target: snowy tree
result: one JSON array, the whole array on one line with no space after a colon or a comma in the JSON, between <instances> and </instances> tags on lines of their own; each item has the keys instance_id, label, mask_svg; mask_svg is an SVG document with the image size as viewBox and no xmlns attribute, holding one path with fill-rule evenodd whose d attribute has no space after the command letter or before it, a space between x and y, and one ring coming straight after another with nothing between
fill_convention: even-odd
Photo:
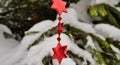
<instances>
[{"instance_id":1,"label":"snowy tree","mask_svg":"<svg viewBox=\"0 0 120 65\"><path fill-rule=\"evenodd\" d=\"M120 65L120 22L119 24L120 16L120 12L119 7L115 7L120 1L118 0L80 0L78 3L74 4L73 3L67 8L68 12L69 13L63 13L62 16L62 20L64 23L64 31L61 35L61 41L62 45L66 45L68 46L67 50L68 58L64 58L61 63L61 65ZM21 41L20 44L12 44L15 45L13 48L9 48L9 44L7 42L5 47L0 49L2 50L9 49L8 52L4 52L4 53L0 55L0 64L3 65L59 65L59 64L56 59L52 59L53 52L52 49L54 47L57 45L57 40L56 27L58 23L58 19L57 21L58 16L55 17L57 18L53 21L54 20L45 20L38 22L27 31L25 31L25 35ZM6 32L6 30L2 29L6 27L0 27L1 28L0 30L4 30ZM8 33L12 35L11 31L9 29ZM0 44L1 48L2 47L2 44L6 42L6 41L5 41ZM10 42L8 41L10 43L17 43L15 42ZM3 31L1 35L3 36ZM32 0L30 1L34 1L36 0ZM75 0L76 2L79 0ZM69 0L66 1L69 2ZM73 1L71 0L70 0L71 2Z\"/></svg>"}]
</instances>

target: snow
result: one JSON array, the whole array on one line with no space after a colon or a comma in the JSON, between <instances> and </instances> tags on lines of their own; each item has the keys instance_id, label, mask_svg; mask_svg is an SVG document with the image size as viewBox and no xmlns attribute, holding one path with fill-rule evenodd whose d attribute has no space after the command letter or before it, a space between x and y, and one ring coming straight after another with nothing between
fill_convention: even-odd
<instances>
[{"instance_id":1,"label":"snow","mask_svg":"<svg viewBox=\"0 0 120 65\"><path fill-rule=\"evenodd\" d=\"M0 56L9 51L18 45L19 42L15 40L10 38L8 39L5 38L3 33L5 32L12 35L12 34L9 28L8 29L5 25L1 24L0 25Z\"/></svg>"},{"instance_id":2,"label":"snow","mask_svg":"<svg viewBox=\"0 0 120 65\"><path fill-rule=\"evenodd\" d=\"M3 12L3 8L0 8L0 13L2 13ZM0 15L0 17L1 17L1 16Z\"/></svg>"},{"instance_id":3,"label":"snow","mask_svg":"<svg viewBox=\"0 0 120 65\"><path fill-rule=\"evenodd\" d=\"M9 28L2 24L0 24L0 28L1 32L7 32L8 34L12 34L12 33Z\"/></svg>"},{"instance_id":4,"label":"snow","mask_svg":"<svg viewBox=\"0 0 120 65\"><path fill-rule=\"evenodd\" d=\"M76 65L76 64L73 60L69 58L66 58L61 61L64 61L60 64L63 65Z\"/></svg>"},{"instance_id":5,"label":"snow","mask_svg":"<svg viewBox=\"0 0 120 65\"><path fill-rule=\"evenodd\" d=\"M91 37L89 36L87 36L87 43L85 47L87 48L89 46L94 49L96 49L95 45L92 43L94 43Z\"/></svg>"},{"instance_id":6,"label":"snow","mask_svg":"<svg viewBox=\"0 0 120 65\"><path fill-rule=\"evenodd\" d=\"M8 6L9 4L12 0L7 0L5 4L4 3L4 7Z\"/></svg>"},{"instance_id":7,"label":"snow","mask_svg":"<svg viewBox=\"0 0 120 65\"><path fill-rule=\"evenodd\" d=\"M1 57L0 62L2 65L14 65L16 62L20 61L21 59L23 59L27 52L27 49L31 43L32 44L36 39L38 39L41 35L43 33L49 30L49 28L51 28L51 27L46 27L46 26L51 26L48 24L52 22L49 20L44 21L44 23L41 22L41 24L39 25L39 24L37 24L34 26L29 31L25 32L27 33L32 31L39 31L40 33L34 34L34 35L27 35L23 38L23 40L21 41L21 44L12 51L10 53L8 52L8 54L3 55L3 57ZM7 62L2 64L3 61L5 61L6 59L8 60L6 61ZM11 60L11 58L13 59ZM11 57L11 58L8 57ZM45 24L43 25L43 24ZM37 26L39 26L37 27ZM42 25L41 24L42 24ZM42 27L41 27L42 26ZM37 29L37 30L36 29Z\"/></svg>"},{"instance_id":8,"label":"snow","mask_svg":"<svg viewBox=\"0 0 120 65\"><path fill-rule=\"evenodd\" d=\"M120 7L114 7L119 11L120 11Z\"/></svg>"},{"instance_id":9,"label":"snow","mask_svg":"<svg viewBox=\"0 0 120 65\"><path fill-rule=\"evenodd\" d=\"M110 45L112 49L116 54L116 56L120 61L120 50L113 45L111 43Z\"/></svg>"},{"instance_id":10,"label":"snow","mask_svg":"<svg viewBox=\"0 0 120 65\"><path fill-rule=\"evenodd\" d=\"M81 0L76 4L74 3L69 6L73 8L77 11L78 16L77 14L79 20L89 23L91 23L92 20L88 14L88 12L87 11L90 5L91 0Z\"/></svg>"},{"instance_id":11,"label":"snow","mask_svg":"<svg viewBox=\"0 0 120 65\"><path fill-rule=\"evenodd\" d=\"M91 0L91 3L92 5L97 4L105 3L110 5L113 6L119 3L120 1L120 0Z\"/></svg>"},{"instance_id":12,"label":"snow","mask_svg":"<svg viewBox=\"0 0 120 65\"><path fill-rule=\"evenodd\" d=\"M115 39L113 40L117 40L120 41L120 29L117 28L111 25L107 24L99 24L95 26L95 28L96 32L106 38L109 37Z\"/></svg>"},{"instance_id":13,"label":"snow","mask_svg":"<svg viewBox=\"0 0 120 65\"><path fill-rule=\"evenodd\" d=\"M120 50L114 46L115 45L110 44L111 48L118 54L120 54Z\"/></svg>"},{"instance_id":14,"label":"snow","mask_svg":"<svg viewBox=\"0 0 120 65\"><path fill-rule=\"evenodd\" d=\"M58 24L56 22L56 25L53 21L49 20L43 20L45 21L41 21L41 23L38 23L33 26L29 31L38 31L42 33L45 32L54 27ZM38 30L38 28L39 28L39 29Z\"/></svg>"},{"instance_id":15,"label":"snow","mask_svg":"<svg viewBox=\"0 0 120 65\"><path fill-rule=\"evenodd\" d=\"M65 24L69 24L69 25L82 30L88 33L95 33L95 31L92 25L87 23L82 22L77 19L77 17L70 13L76 13L76 11L72 8L68 8L67 11L68 9L68 13L63 13L62 15L63 19L62 20Z\"/></svg>"},{"instance_id":16,"label":"snow","mask_svg":"<svg viewBox=\"0 0 120 65\"><path fill-rule=\"evenodd\" d=\"M76 65L76 64L72 59L68 57L69 58L65 58L63 59L61 64L59 65ZM53 59L53 61L52 59L53 65L58 65L60 64L56 61L58 60Z\"/></svg>"}]
</instances>

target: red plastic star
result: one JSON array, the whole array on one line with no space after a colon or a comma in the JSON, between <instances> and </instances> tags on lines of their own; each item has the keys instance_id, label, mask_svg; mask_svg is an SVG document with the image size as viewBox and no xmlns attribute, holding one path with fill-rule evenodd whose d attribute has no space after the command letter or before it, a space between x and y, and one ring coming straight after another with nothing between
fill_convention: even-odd
<instances>
[{"instance_id":1,"label":"red plastic star","mask_svg":"<svg viewBox=\"0 0 120 65\"><path fill-rule=\"evenodd\" d=\"M63 23L58 23L58 25L56 29L58 34L59 34L63 32Z\"/></svg>"},{"instance_id":2,"label":"red plastic star","mask_svg":"<svg viewBox=\"0 0 120 65\"><path fill-rule=\"evenodd\" d=\"M57 11L60 16L62 12L67 12L66 7L65 9L66 4L67 3L61 0L52 0L53 4L52 4L51 8Z\"/></svg>"},{"instance_id":3,"label":"red plastic star","mask_svg":"<svg viewBox=\"0 0 120 65\"><path fill-rule=\"evenodd\" d=\"M57 59L59 63L60 64L63 58L67 58L67 56L66 52L67 46L61 46L60 42L59 44L58 42L57 47L53 48L54 53L53 58L53 59Z\"/></svg>"}]
</instances>

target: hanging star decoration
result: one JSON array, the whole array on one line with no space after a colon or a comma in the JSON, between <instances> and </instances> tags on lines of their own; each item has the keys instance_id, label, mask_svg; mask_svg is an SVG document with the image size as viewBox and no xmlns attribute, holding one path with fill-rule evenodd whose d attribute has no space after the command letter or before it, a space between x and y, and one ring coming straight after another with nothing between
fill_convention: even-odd
<instances>
[{"instance_id":1,"label":"hanging star decoration","mask_svg":"<svg viewBox=\"0 0 120 65\"><path fill-rule=\"evenodd\" d=\"M62 12L67 12L66 7L65 9L66 4L67 3L61 0L52 0L53 4L51 7L52 9L56 10L59 15L61 15Z\"/></svg>"},{"instance_id":2,"label":"hanging star decoration","mask_svg":"<svg viewBox=\"0 0 120 65\"><path fill-rule=\"evenodd\" d=\"M59 44L58 42L57 47L53 48L54 53L53 58L53 59L57 59L59 63L60 64L62 60L62 58L67 58L66 50L67 46L61 46L60 42Z\"/></svg>"},{"instance_id":3,"label":"hanging star decoration","mask_svg":"<svg viewBox=\"0 0 120 65\"><path fill-rule=\"evenodd\" d=\"M59 34L63 32L63 23L58 23L58 25L56 29L58 34Z\"/></svg>"},{"instance_id":4,"label":"hanging star decoration","mask_svg":"<svg viewBox=\"0 0 120 65\"><path fill-rule=\"evenodd\" d=\"M54 50L53 51L54 53L52 58L54 59L58 59L56 60L60 63L58 64L61 64L63 58L67 58L67 56L66 52L67 46L62 46L60 40L61 42L61 38L60 35L63 31L63 23L60 21L62 20L61 16L62 12L68 13L67 12L67 10L65 6L66 6L66 2L65 2L61 0L52 0L53 3L51 7L52 9L56 10L59 15L58 19L59 21L57 26L56 29L58 36L57 41L58 39L58 43L56 47L52 49Z\"/></svg>"}]
</instances>

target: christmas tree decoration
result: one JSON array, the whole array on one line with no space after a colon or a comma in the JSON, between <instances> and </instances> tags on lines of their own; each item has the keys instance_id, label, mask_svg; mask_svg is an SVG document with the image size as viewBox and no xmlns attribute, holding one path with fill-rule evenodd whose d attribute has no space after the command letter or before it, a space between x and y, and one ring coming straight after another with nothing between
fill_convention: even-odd
<instances>
[{"instance_id":1,"label":"christmas tree decoration","mask_svg":"<svg viewBox=\"0 0 120 65\"><path fill-rule=\"evenodd\" d=\"M116 1L120 1L120 0L0 0L0 65L120 65L120 15L120 11L119 2ZM24 37L20 39L19 35L25 36ZM19 41L14 40L17 36ZM4 25L6 26L2 25L1 24L6 24Z\"/></svg>"},{"instance_id":2,"label":"christmas tree decoration","mask_svg":"<svg viewBox=\"0 0 120 65\"><path fill-rule=\"evenodd\" d=\"M66 7L65 9L66 4L67 3L61 0L52 0L53 4L51 7L52 9L56 10L59 15L61 15L62 12L67 12Z\"/></svg>"},{"instance_id":3,"label":"christmas tree decoration","mask_svg":"<svg viewBox=\"0 0 120 65\"><path fill-rule=\"evenodd\" d=\"M60 35L63 31L63 23L60 21L62 20L61 16L62 12L67 12L66 7L65 9L66 4L67 3L61 0L52 0L53 3L51 7L52 9L56 10L59 15L58 19L59 21L56 29L58 36L57 41L58 39L58 43L56 48L53 48L54 53L53 58L53 59L57 59L60 65L63 58L67 58L67 55L65 49L66 51L67 46L61 46L61 42L60 44L61 39Z\"/></svg>"},{"instance_id":4,"label":"christmas tree decoration","mask_svg":"<svg viewBox=\"0 0 120 65\"><path fill-rule=\"evenodd\" d=\"M60 64L63 58L67 58L66 50L67 46L62 46L60 45L62 44L58 43L56 48L53 48L54 53L53 58L53 59L57 59L59 63Z\"/></svg>"},{"instance_id":5,"label":"christmas tree decoration","mask_svg":"<svg viewBox=\"0 0 120 65\"><path fill-rule=\"evenodd\" d=\"M59 33L63 32L63 23L58 23L58 25L56 29L58 34L61 34Z\"/></svg>"}]
</instances>

